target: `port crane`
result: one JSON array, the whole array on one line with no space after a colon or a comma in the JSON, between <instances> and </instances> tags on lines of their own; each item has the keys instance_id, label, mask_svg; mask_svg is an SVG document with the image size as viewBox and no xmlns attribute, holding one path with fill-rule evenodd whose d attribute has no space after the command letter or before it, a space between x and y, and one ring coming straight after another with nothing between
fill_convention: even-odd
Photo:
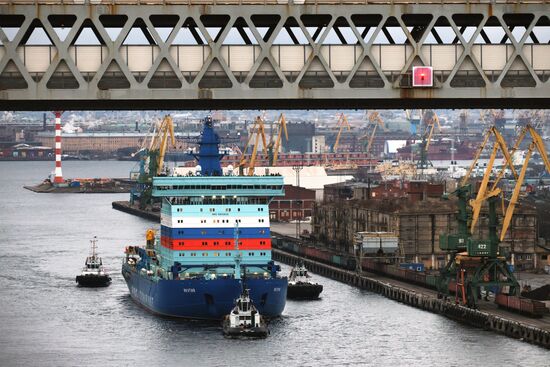
<instances>
[{"instance_id":1,"label":"port crane","mask_svg":"<svg viewBox=\"0 0 550 367\"><path fill-rule=\"evenodd\" d=\"M459 117L459 130L460 134L466 134L468 130L467 126L467 122L469 115L468 110L464 109L463 108L460 112Z\"/></svg>"},{"instance_id":2,"label":"port crane","mask_svg":"<svg viewBox=\"0 0 550 367\"><path fill-rule=\"evenodd\" d=\"M488 109L483 109L481 110L480 111L480 121L484 126L488 127L495 126L498 128L497 124L497 120L501 120L504 119L505 111L501 109L502 110Z\"/></svg>"},{"instance_id":3,"label":"port crane","mask_svg":"<svg viewBox=\"0 0 550 367\"><path fill-rule=\"evenodd\" d=\"M531 136L531 142L527 150L520 174L516 179L516 184L504 216L503 223L500 235L500 241L504 240L507 231L510 225L515 207L518 201L520 192L522 187L528 165L533 152L536 149L540 155L544 163L547 172L550 173L550 161L547 154L544 143L541 137L533 126L528 123L522 130L516 142L515 146L518 147L527 134Z\"/></svg>"},{"instance_id":4,"label":"port crane","mask_svg":"<svg viewBox=\"0 0 550 367\"><path fill-rule=\"evenodd\" d=\"M268 153L269 159L269 166L276 166L282 138L283 131L286 141L288 141L288 135L285 116L281 113L278 120L277 125L277 135L275 139L274 138L273 130L271 131L270 140L267 146Z\"/></svg>"},{"instance_id":5,"label":"port crane","mask_svg":"<svg viewBox=\"0 0 550 367\"><path fill-rule=\"evenodd\" d=\"M370 154L375 135L378 127L382 128L385 132L387 130L384 122L377 111L372 111L368 116L368 124L371 128L370 134L368 133L359 139L366 140L368 138L366 146L366 154Z\"/></svg>"},{"instance_id":6,"label":"port crane","mask_svg":"<svg viewBox=\"0 0 550 367\"><path fill-rule=\"evenodd\" d=\"M133 204L135 200L139 200L140 207L144 208L151 203L152 181L153 177L163 174L164 164L164 159L166 152L169 138L172 148L176 146L173 121L170 115L166 115L162 120L154 122L151 129L149 143L147 146L147 138L142 143L142 147L135 153L131 156L140 155L140 168L136 187L132 189L130 201Z\"/></svg>"},{"instance_id":7,"label":"port crane","mask_svg":"<svg viewBox=\"0 0 550 367\"><path fill-rule=\"evenodd\" d=\"M261 141L262 145L262 149L265 155L267 155L267 148L265 133L265 125L263 119L259 116L257 116L246 144L242 151L238 167L239 169L239 175L244 175L244 168L247 167L247 175L250 176L254 175L254 170L256 162L258 150ZM247 151L253 139L254 139L253 149L248 162L246 155Z\"/></svg>"},{"instance_id":8,"label":"port crane","mask_svg":"<svg viewBox=\"0 0 550 367\"><path fill-rule=\"evenodd\" d=\"M550 173L550 163L542 139L531 125L527 124L522 130L510 154L496 127L491 127L486 134L484 141L478 150L469 171L454 194L458 197L458 234L444 234L440 236L440 249L449 252L450 260L441 271L438 283L438 291L442 294L448 294L450 281L455 281L456 301L472 307L476 307L476 301L480 296L482 286L486 291L491 287L501 293L507 286L509 295L516 295L519 291L519 285L514 275L510 270L503 252L499 245L505 238L507 231L510 226L531 155L535 149L540 153L546 169ZM467 182L481 152L491 136L495 136L491 157L486 169L476 198L469 201L471 194L471 184ZM507 208L505 210L503 201L503 220L499 235L498 230L497 202L503 194L497 186L508 167L517 181ZM473 238L474 228L478 220L481 207L486 200L488 204L488 237L479 239ZM527 134L532 138L520 173L518 175L511 158ZM492 167L496 158L496 153L500 149L503 153L505 162L492 184L491 189L486 189L493 171Z\"/></svg>"},{"instance_id":9,"label":"port crane","mask_svg":"<svg viewBox=\"0 0 550 367\"><path fill-rule=\"evenodd\" d=\"M418 133L418 127L420 124L421 119L422 115L422 110L419 110L419 115L415 115L415 110L411 110L407 109L405 111L406 118L410 125L410 132L413 137L415 137Z\"/></svg>"},{"instance_id":10,"label":"port crane","mask_svg":"<svg viewBox=\"0 0 550 367\"><path fill-rule=\"evenodd\" d=\"M473 234L480 215L482 203L490 198L498 196L502 191L497 187L508 166L515 178L517 178L517 173L513 164L512 156L518 145L510 153L503 137L495 126L491 126L486 133L483 142L479 147L467 173L462 180L461 185L464 186L468 183L471 173L476 165L482 152L485 148L491 137L494 136L494 142L489 161L488 163L475 199L470 200L470 204L472 208L472 218L470 228L471 233ZM498 175L494 181L489 191L487 189L499 148L504 157L504 163Z\"/></svg>"},{"instance_id":11,"label":"port crane","mask_svg":"<svg viewBox=\"0 0 550 367\"><path fill-rule=\"evenodd\" d=\"M422 140L420 144L420 160L416 166L422 170L428 168L431 164L428 159L428 154L429 148L436 126L439 132L441 132L441 127L440 123L439 118L435 111L431 110L426 110L423 114L423 120L425 124L425 128L422 136Z\"/></svg>"},{"instance_id":12,"label":"port crane","mask_svg":"<svg viewBox=\"0 0 550 367\"><path fill-rule=\"evenodd\" d=\"M345 114L341 113L338 118L337 125L339 129L333 148L333 152L336 153L338 148L341 135L344 128L347 128L348 131L352 130L351 129L348 120Z\"/></svg>"}]
</instances>

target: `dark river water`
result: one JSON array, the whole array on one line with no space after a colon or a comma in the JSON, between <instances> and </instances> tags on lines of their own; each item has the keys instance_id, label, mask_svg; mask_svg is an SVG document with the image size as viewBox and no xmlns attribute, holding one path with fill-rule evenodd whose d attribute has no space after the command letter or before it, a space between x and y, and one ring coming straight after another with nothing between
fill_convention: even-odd
<instances>
[{"instance_id":1,"label":"dark river water","mask_svg":"<svg viewBox=\"0 0 550 367\"><path fill-rule=\"evenodd\" d=\"M26 184L37 184L52 170L53 162L0 162L0 366L341 366L550 366L550 354L547 350L488 332L463 326L452 321L322 277L316 277L325 287L321 300L306 302L288 301L282 317L270 323L271 336L264 340L228 340L223 338L219 324L162 319L150 314L132 302L120 272L123 247L132 244L142 244L146 229L157 224L111 209L111 201L127 199L125 194L36 194L21 188ZM97 236L100 253L113 279L112 286L102 289L77 288L74 280L85 260L92 236ZM129 162L86 162L64 161L64 174L68 177L124 177L135 163Z\"/></svg>"}]
</instances>

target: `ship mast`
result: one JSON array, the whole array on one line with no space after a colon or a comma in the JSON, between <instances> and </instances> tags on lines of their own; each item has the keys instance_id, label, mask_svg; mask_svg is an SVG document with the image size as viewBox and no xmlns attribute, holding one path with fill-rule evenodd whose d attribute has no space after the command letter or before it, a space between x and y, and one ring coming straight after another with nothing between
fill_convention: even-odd
<instances>
[{"instance_id":1,"label":"ship mast","mask_svg":"<svg viewBox=\"0 0 550 367\"><path fill-rule=\"evenodd\" d=\"M240 265L242 258L242 256L239 250L239 230L238 221L235 222L234 236L234 240L236 253L234 257L235 265L235 279L241 279L241 269Z\"/></svg>"},{"instance_id":2,"label":"ship mast","mask_svg":"<svg viewBox=\"0 0 550 367\"><path fill-rule=\"evenodd\" d=\"M95 259L96 255L97 245L97 236L94 236L92 240L90 240L91 248L91 252L90 257L93 259Z\"/></svg>"}]
</instances>

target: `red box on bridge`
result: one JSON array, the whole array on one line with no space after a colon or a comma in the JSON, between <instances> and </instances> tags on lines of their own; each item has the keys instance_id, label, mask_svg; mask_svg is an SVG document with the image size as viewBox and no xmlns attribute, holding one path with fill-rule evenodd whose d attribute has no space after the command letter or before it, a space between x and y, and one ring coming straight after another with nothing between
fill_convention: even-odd
<instances>
[{"instance_id":1,"label":"red box on bridge","mask_svg":"<svg viewBox=\"0 0 550 367\"><path fill-rule=\"evenodd\" d=\"M413 73L413 77L412 86L415 87L433 87L433 68L430 66L417 66L412 69Z\"/></svg>"}]
</instances>

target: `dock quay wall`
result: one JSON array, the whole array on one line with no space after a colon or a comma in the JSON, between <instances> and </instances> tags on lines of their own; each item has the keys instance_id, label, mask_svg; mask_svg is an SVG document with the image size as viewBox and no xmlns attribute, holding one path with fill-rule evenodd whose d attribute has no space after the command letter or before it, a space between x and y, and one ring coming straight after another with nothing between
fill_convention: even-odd
<instances>
[{"instance_id":1,"label":"dock quay wall","mask_svg":"<svg viewBox=\"0 0 550 367\"><path fill-rule=\"evenodd\" d=\"M113 209L114 209L144 218L156 222L160 222L160 212L157 212L149 210L145 210L141 209L136 205L132 205L127 201L116 201L112 202Z\"/></svg>"},{"instance_id":2,"label":"dock quay wall","mask_svg":"<svg viewBox=\"0 0 550 367\"><path fill-rule=\"evenodd\" d=\"M407 289L391 283L391 280L382 280L371 277L366 273L361 275L355 272L329 265L313 260L300 257L275 248L271 251L274 259L288 264L294 264L298 261L303 261L307 268L313 272L350 285L380 294L388 298L411 306L442 315L462 323L475 327L493 331L501 334L550 349L550 331L538 328L485 312L465 307L437 297Z\"/></svg>"}]
</instances>

